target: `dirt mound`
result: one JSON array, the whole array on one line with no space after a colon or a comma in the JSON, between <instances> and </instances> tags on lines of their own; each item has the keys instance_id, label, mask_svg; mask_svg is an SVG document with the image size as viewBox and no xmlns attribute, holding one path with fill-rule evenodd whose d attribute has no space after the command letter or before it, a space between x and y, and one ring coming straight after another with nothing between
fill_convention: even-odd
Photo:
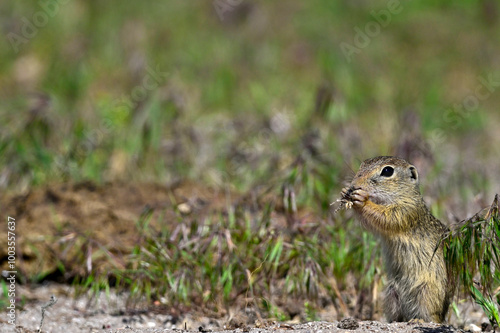
<instances>
[{"instance_id":1,"label":"dirt mound","mask_svg":"<svg viewBox=\"0 0 500 333\"><path fill-rule=\"evenodd\" d=\"M170 186L155 184L137 184L111 183L100 185L90 182L81 182L70 184L59 184L33 189L22 195L8 195L0 199L0 207L5 217L10 216L16 220L16 268L25 276L34 276L45 277L52 274L59 275L58 266L62 260L66 269L65 275L73 275L90 270L90 265L99 265L99 257L129 253L138 242L138 236L136 224L143 213L152 212L150 226L156 226L160 223L174 223L184 216L195 214L202 216L216 210L224 210L228 202L226 194L209 188L202 188L189 183L181 183ZM7 270L7 237L0 237L0 267ZM71 267L72 262L81 264L80 256L88 256L87 267ZM121 264L120 256L114 256L117 267ZM237 199L232 194L231 199Z\"/></svg>"}]
</instances>

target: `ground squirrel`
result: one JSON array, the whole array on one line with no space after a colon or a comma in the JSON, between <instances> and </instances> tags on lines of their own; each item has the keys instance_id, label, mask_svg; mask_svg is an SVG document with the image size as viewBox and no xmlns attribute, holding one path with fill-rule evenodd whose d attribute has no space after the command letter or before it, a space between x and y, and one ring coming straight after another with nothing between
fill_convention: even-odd
<instances>
[{"instance_id":1,"label":"ground squirrel","mask_svg":"<svg viewBox=\"0 0 500 333\"><path fill-rule=\"evenodd\" d=\"M405 160L397 157L383 156L365 160L349 186L343 189L341 202L343 207L354 208L360 217L362 225L380 237L388 279L385 292L384 311L388 322L417 320L443 322L449 306L452 289L449 283L440 239L447 228L436 218L431 213L425 204L419 189L419 180L416 168Z\"/></svg>"}]
</instances>

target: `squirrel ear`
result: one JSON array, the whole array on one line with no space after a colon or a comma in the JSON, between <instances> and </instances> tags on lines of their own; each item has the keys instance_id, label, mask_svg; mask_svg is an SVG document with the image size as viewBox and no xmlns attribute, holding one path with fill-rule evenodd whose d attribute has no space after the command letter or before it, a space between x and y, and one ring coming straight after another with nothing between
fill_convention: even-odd
<instances>
[{"instance_id":1,"label":"squirrel ear","mask_svg":"<svg viewBox=\"0 0 500 333\"><path fill-rule=\"evenodd\" d=\"M413 166L411 166L409 167L411 175L411 179L415 180L413 181L418 181L418 173L415 167Z\"/></svg>"}]
</instances>

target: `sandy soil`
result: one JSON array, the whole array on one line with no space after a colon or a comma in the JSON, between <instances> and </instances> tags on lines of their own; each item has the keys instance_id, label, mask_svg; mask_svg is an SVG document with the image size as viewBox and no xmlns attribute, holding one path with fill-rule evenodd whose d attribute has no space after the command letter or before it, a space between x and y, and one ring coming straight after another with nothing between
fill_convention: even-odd
<instances>
[{"instance_id":1,"label":"sandy soil","mask_svg":"<svg viewBox=\"0 0 500 333\"><path fill-rule=\"evenodd\" d=\"M475 329L480 331L480 323L484 322L486 318L476 317L478 326L467 324L465 330L446 325L442 325L431 323L387 323L376 321L359 321L352 318L346 318L340 321L323 321L304 323L293 321L281 323L271 320L256 320L252 323L247 322L238 325L234 325L234 318L210 318L203 314L194 312L186 313L168 311L160 308L156 309L127 311L126 302L127 295L123 293L119 294L112 292L107 296L103 294L94 300L84 297L74 298L72 287L65 285L52 283L29 289L24 286L19 286L19 294L30 301L22 308L17 310L16 327L8 324L6 313L0 313L0 332L7 332L30 333L37 332L40 325L41 315L41 306L45 305L52 295L56 295L57 301L54 305L46 309L42 332L61 333L118 332L122 333L131 332L200 332L204 333L215 332L229 332L236 333L247 332L258 333L290 331L303 332L403 332L427 333L438 332L463 332ZM484 327L488 332L492 327Z\"/></svg>"},{"instance_id":2,"label":"sandy soil","mask_svg":"<svg viewBox=\"0 0 500 333\"><path fill-rule=\"evenodd\" d=\"M195 314L172 315L158 311L139 311L129 312L125 311L125 301L126 295L119 295L111 293L108 297L104 295L92 301L85 297L74 299L71 295L71 288L65 285L51 284L31 289L22 287L20 292L30 298L35 294L39 301L30 302L21 310L17 312L16 327L7 324L5 312L0 319L0 332L36 333L40 325L41 315L41 306L47 304L42 299L49 300L52 294L58 295L56 303L51 307L46 309L42 332L58 333L119 332L123 333L130 332L248 332L258 333L288 331L307 332L421 332L425 333L438 332L460 332L464 331L450 326L427 323L385 323L374 321L360 321L350 318L339 321L327 322L323 321L304 323L280 323L273 321L261 321L257 320L252 324L244 324L238 327L228 327L228 318L214 319Z\"/></svg>"}]
</instances>

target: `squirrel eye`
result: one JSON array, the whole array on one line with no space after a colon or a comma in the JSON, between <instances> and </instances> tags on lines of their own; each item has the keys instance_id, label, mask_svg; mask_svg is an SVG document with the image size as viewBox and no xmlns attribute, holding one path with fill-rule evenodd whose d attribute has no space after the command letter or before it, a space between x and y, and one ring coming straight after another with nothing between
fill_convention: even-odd
<instances>
[{"instance_id":1,"label":"squirrel eye","mask_svg":"<svg viewBox=\"0 0 500 333\"><path fill-rule=\"evenodd\" d=\"M385 167L384 167L381 173L381 176L387 177L391 177L392 176L394 172L394 168L390 167L391 166L387 166Z\"/></svg>"}]
</instances>

